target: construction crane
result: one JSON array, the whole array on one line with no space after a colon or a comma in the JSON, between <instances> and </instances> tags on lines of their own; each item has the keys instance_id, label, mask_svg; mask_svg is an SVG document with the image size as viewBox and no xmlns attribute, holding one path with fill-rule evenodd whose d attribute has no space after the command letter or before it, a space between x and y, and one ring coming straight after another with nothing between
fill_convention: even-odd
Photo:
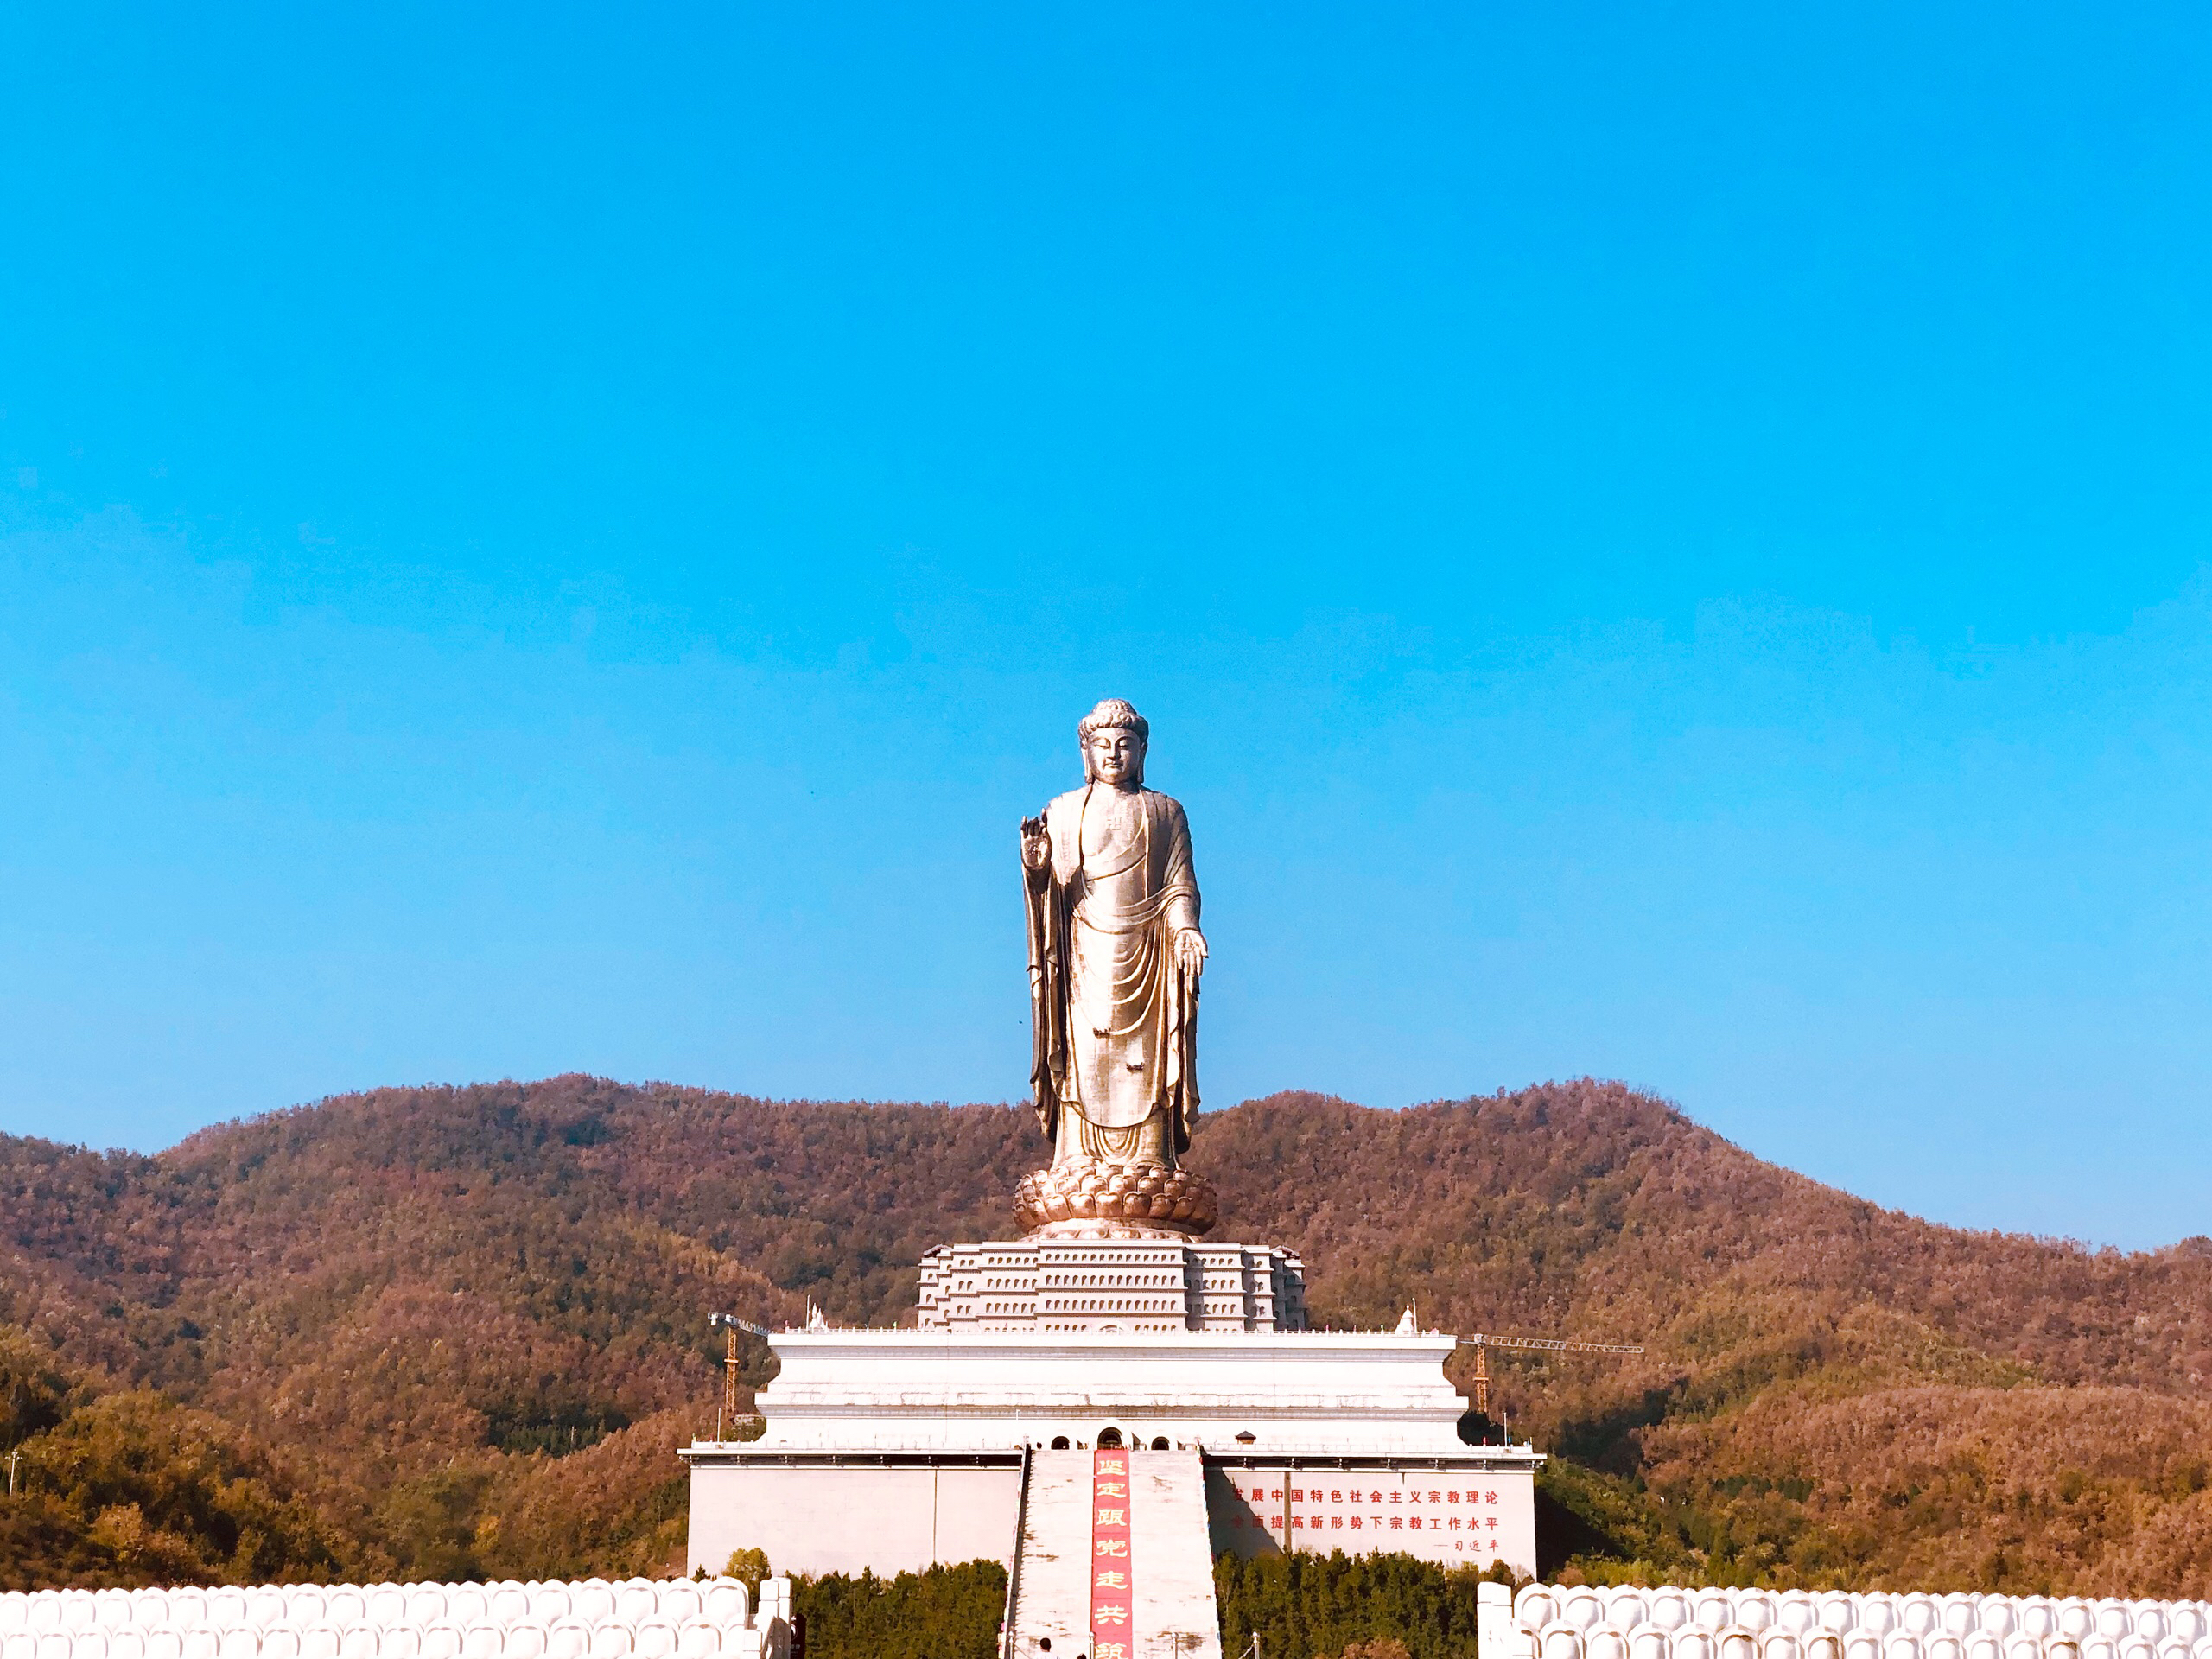
<instances>
[{"instance_id":1,"label":"construction crane","mask_svg":"<svg viewBox=\"0 0 2212 1659\"><path fill-rule=\"evenodd\" d=\"M1633 1355L1645 1351L1640 1345L1604 1344L1554 1339L1478 1334L1459 1338L1459 1344L1475 1348L1475 1368L1472 1378L1475 1411L1489 1415L1491 1378L1486 1351L1492 1347L1553 1352Z\"/></svg>"},{"instance_id":2,"label":"construction crane","mask_svg":"<svg viewBox=\"0 0 2212 1659\"><path fill-rule=\"evenodd\" d=\"M766 1328L731 1314L716 1313L710 1315L710 1328L725 1328L727 1338L722 1396L718 1413L715 1440L720 1443L725 1417L734 1420L737 1414L738 1372L739 1369L738 1335L741 1330L766 1338L772 1334Z\"/></svg>"}]
</instances>

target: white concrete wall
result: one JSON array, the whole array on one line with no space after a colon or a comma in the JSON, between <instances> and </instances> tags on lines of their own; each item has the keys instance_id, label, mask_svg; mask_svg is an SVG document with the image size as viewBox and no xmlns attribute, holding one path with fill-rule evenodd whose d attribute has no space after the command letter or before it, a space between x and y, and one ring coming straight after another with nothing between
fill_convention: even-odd
<instances>
[{"instance_id":1,"label":"white concrete wall","mask_svg":"<svg viewBox=\"0 0 2212 1659\"><path fill-rule=\"evenodd\" d=\"M1336 1332L1162 1332L1142 1335L1072 1332L1047 1337L996 1331L858 1330L779 1333L769 1338L782 1370L755 1402L767 1421L762 1450L992 1451L1062 1436L1087 1446L1107 1426L1177 1445L1234 1452L1239 1433L1252 1433L1264 1449L1330 1453L1431 1456L1460 1452L1456 1424L1466 1408L1442 1372L1456 1343L1450 1335Z\"/></svg>"},{"instance_id":2,"label":"white concrete wall","mask_svg":"<svg viewBox=\"0 0 2212 1659\"><path fill-rule=\"evenodd\" d=\"M1020 1487L1019 1465L989 1468L694 1462L691 1480L688 1566L718 1573L737 1548L763 1548L777 1572L814 1574L873 1570L879 1577L985 1558L1011 1566Z\"/></svg>"}]
</instances>

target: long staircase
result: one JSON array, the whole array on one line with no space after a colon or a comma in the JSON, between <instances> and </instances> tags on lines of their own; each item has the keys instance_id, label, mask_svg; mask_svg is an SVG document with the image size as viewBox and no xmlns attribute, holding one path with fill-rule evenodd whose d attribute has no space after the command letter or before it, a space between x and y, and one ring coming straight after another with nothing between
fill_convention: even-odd
<instances>
[{"instance_id":1,"label":"long staircase","mask_svg":"<svg viewBox=\"0 0 2212 1659\"><path fill-rule=\"evenodd\" d=\"M1131 1452L1133 1554L1136 1556L1134 1643L1126 1659L1221 1659L1222 1650L1203 1470L1198 1452L1182 1450Z\"/></svg>"},{"instance_id":2,"label":"long staircase","mask_svg":"<svg viewBox=\"0 0 2212 1659\"><path fill-rule=\"evenodd\" d=\"M1197 1451L1109 1452L1034 1451L1031 1456L1005 1659L1222 1659L1202 1465ZM1095 1554L1094 1515L1110 1513L1117 1497L1099 1497L1094 1490L1103 1478L1127 1487L1126 1528L1101 1527L1098 1539L1120 1547L1107 1557ZM1124 1459L1127 1474L1097 1467L1103 1456ZM1093 1640L1092 1624L1095 1589L1104 1619ZM1116 1613L1125 1601L1126 1624Z\"/></svg>"},{"instance_id":3,"label":"long staircase","mask_svg":"<svg viewBox=\"0 0 2212 1659\"><path fill-rule=\"evenodd\" d=\"M1033 1452L1015 1570L1017 1577L1007 1652L1016 1659L1049 1655L1051 1659L1073 1659L1090 1651L1089 1619L1092 1456L1088 1451L1039 1451Z\"/></svg>"}]
</instances>

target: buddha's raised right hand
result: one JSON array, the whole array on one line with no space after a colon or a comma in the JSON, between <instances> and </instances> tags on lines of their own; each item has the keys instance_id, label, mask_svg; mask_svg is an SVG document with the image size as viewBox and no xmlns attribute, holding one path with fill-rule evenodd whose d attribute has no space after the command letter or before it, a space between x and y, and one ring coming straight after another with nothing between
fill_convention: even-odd
<instances>
[{"instance_id":1,"label":"buddha's raised right hand","mask_svg":"<svg viewBox=\"0 0 2212 1659\"><path fill-rule=\"evenodd\" d=\"M1022 819L1020 826L1021 854L1024 867L1030 871L1042 870L1048 865L1051 856L1051 843L1043 819L1039 817Z\"/></svg>"}]
</instances>

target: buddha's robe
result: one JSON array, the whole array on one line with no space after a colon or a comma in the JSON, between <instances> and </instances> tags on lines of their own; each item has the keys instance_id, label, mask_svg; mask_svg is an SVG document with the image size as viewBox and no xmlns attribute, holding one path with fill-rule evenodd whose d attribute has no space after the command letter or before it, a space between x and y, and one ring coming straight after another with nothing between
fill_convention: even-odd
<instances>
[{"instance_id":1,"label":"buddha's robe","mask_svg":"<svg viewBox=\"0 0 2212 1659\"><path fill-rule=\"evenodd\" d=\"M1053 799L1043 816L1051 850L1046 868L1027 872L1031 982L1035 1029L1032 1079L1039 1118L1054 1143L1056 1165L1084 1158L1173 1166L1175 1154L1187 1147L1199 1105L1194 1065L1198 976L1178 966L1175 935L1198 927L1199 903L1185 815L1179 802L1159 793L1094 784Z\"/></svg>"}]
</instances>

